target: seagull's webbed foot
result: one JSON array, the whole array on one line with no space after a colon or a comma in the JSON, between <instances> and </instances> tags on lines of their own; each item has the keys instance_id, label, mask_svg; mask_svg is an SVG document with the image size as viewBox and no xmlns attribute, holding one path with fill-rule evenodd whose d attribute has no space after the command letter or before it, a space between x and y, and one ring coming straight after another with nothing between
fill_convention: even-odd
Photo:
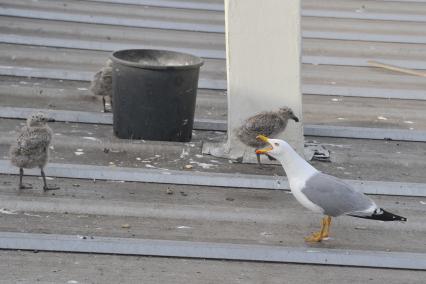
<instances>
[{"instance_id":1,"label":"seagull's webbed foot","mask_svg":"<svg viewBox=\"0 0 426 284\"><path fill-rule=\"evenodd\" d=\"M321 242L323 238L322 235L321 231L317 232L316 232L311 235L312 236L305 237L305 241L308 242Z\"/></svg>"},{"instance_id":2,"label":"seagull's webbed foot","mask_svg":"<svg viewBox=\"0 0 426 284\"><path fill-rule=\"evenodd\" d=\"M61 189L57 186L50 186L47 184L46 177L44 171L42 167L40 167L41 175L42 176L44 185L43 188L44 191L56 190Z\"/></svg>"},{"instance_id":3,"label":"seagull's webbed foot","mask_svg":"<svg viewBox=\"0 0 426 284\"><path fill-rule=\"evenodd\" d=\"M104 104L104 107L103 112L106 113L112 113L112 108L107 108Z\"/></svg>"},{"instance_id":4,"label":"seagull's webbed foot","mask_svg":"<svg viewBox=\"0 0 426 284\"><path fill-rule=\"evenodd\" d=\"M23 183L19 185L19 189L22 190L27 189L31 189L33 188L31 184L25 184Z\"/></svg>"},{"instance_id":5,"label":"seagull's webbed foot","mask_svg":"<svg viewBox=\"0 0 426 284\"><path fill-rule=\"evenodd\" d=\"M58 190L61 188L57 186L45 185L44 187L43 185L43 190L45 191Z\"/></svg>"},{"instance_id":6,"label":"seagull's webbed foot","mask_svg":"<svg viewBox=\"0 0 426 284\"><path fill-rule=\"evenodd\" d=\"M19 188L20 190L27 189L32 189L32 185L30 184L24 184L23 181L24 172L23 168L20 168L19 177Z\"/></svg>"},{"instance_id":7,"label":"seagull's webbed foot","mask_svg":"<svg viewBox=\"0 0 426 284\"><path fill-rule=\"evenodd\" d=\"M321 242L323 239L328 237L329 235L329 231L331 224L331 217L329 216L327 216L323 218L321 223L321 227L320 231L313 233L311 236L305 237L305 241L308 242Z\"/></svg>"}]
</instances>

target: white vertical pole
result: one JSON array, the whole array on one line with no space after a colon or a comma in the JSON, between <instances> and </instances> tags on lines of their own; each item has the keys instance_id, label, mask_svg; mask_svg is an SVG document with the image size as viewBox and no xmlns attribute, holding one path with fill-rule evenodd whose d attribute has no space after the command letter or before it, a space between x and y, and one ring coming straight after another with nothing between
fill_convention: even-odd
<instances>
[{"instance_id":1,"label":"white vertical pole","mask_svg":"<svg viewBox=\"0 0 426 284\"><path fill-rule=\"evenodd\" d=\"M279 137L290 143L299 153L303 153L302 100L300 82L301 35L300 28L300 0L225 0L226 38L227 60L228 100L228 141L220 147L206 146L205 151L215 155L237 159L242 157L246 161L254 161L254 150L243 145L236 136L235 129L239 127L245 119L261 111L277 110L280 106L287 106L292 108L294 112L300 119L299 123L290 120L284 133Z\"/></svg>"}]
</instances>

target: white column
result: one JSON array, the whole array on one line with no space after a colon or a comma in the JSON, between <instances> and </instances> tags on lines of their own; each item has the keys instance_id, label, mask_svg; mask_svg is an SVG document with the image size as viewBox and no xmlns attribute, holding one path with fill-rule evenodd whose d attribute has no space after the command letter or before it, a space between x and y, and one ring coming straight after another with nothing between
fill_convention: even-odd
<instances>
[{"instance_id":1,"label":"white column","mask_svg":"<svg viewBox=\"0 0 426 284\"><path fill-rule=\"evenodd\" d=\"M302 103L300 81L301 38L300 25L300 0L225 0L227 64L228 96L228 141L223 145L217 146L205 144L204 151L213 155L237 159L243 157L243 161L255 161L254 150L243 145L236 136L235 130L249 117L261 111L277 110L280 106L287 106L292 108L294 112L300 119L299 123L290 120L284 133L279 137L290 143L299 153L303 152Z\"/></svg>"}]
</instances>

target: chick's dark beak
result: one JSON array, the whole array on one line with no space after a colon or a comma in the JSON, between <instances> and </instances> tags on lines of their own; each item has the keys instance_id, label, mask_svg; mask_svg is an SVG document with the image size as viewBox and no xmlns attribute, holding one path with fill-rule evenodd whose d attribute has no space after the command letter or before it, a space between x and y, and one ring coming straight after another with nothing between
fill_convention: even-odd
<instances>
[{"instance_id":1,"label":"chick's dark beak","mask_svg":"<svg viewBox=\"0 0 426 284\"><path fill-rule=\"evenodd\" d=\"M299 122L299 118L293 114L291 114L290 118L294 120L295 122Z\"/></svg>"}]
</instances>

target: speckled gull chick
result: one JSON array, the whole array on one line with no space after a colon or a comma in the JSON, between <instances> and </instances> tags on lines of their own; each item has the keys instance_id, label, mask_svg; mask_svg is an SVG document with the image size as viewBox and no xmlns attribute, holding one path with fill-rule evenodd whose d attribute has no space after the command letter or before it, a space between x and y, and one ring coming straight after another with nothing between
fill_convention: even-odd
<instances>
[{"instance_id":1,"label":"speckled gull chick","mask_svg":"<svg viewBox=\"0 0 426 284\"><path fill-rule=\"evenodd\" d=\"M292 194L306 208L317 213L321 213L325 215L322 221L320 231L312 234L304 239L309 242L319 242L328 236L331 223L331 218L343 215L347 215L355 217L385 221L406 221L406 218L390 213L377 206L375 202L365 195L355 190L349 185L343 181L335 177L320 172L313 167L295 152L291 146L285 141L277 139L270 139L260 134L259 139L269 144L266 148L256 150L257 154L267 154L272 156L278 160L282 165L286 173Z\"/></svg>"},{"instance_id":2,"label":"speckled gull chick","mask_svg":"<svg viewBox=\"0 0 426 284\"><path fill-rule=\"evenodd\" d=\"M23 168L32 168L39 167L40 169L44 184L43 190L51 190L60 189L57 187L49 187L47 184L45 174L43 170L48 161L49 151L49 147L52 137L52 131L48 125L47 127L47 122L55 120L46 117L46 115L42 113L36 113L27 118L27 125L23 127L20 131L15 144L11 146L10 153L11 163L16 166L19 167L20 171L19 188L22 189L31 188L31 186L25 186L22 182L24 172Z\"/></svg>"},{"instance_id":3,"label":"speckled gull chick","mask_svg":"<svg viewBox=\"0 0 426 284\"><path fill-rule=\"evenodd\" d=\"M289 119L299 122L298 118L293 112L291 108L286 107L282 107L277 111L262 112L249 118L244 122L242 126L238 128L237 135L241 142L247 145L252 147L257 148L265 146L264 142L255 138L259 135L263 135L271 137L275 137L285 130ZM260 165L260 155L257 155L257 160Z\"/></svg>"},{"instance_id":4,"label":"speckled gull chick","mask_svg":"<svg viewBox=\"0 0 426 284\"><path fill-rule=\"evenodd\" d=\"M110 112L106 108L106 102L105 97L109 97L111 107L112 109L112 61L108 59L106 62L105 66L100 69L94 76L91 82L89 89L94 95L102 97L103 107L103 112Z\"/></svg>"}]
</instances>

